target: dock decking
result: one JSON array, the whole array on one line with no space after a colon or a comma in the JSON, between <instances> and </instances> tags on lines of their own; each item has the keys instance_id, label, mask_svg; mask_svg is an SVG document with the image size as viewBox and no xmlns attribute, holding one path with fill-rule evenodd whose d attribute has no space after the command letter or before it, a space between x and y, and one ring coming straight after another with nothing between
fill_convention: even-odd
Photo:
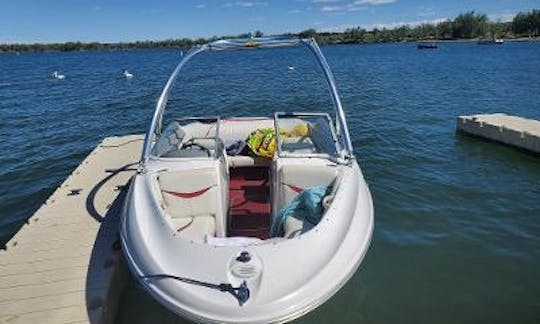
<instances>
[{"instance_id":1,"label":"dock decking","mask_svg":"<svg viewBox=\"0 0 540 324\"><path fill-rule=\"evenodd\" d=\"M496 114L486 114L467 116L459 116L457 122L457 131L481 137L538 153L540 153L540 121L498 113Z\"/></svg>"},{"instance_id":2,"label":"dock decking","mask_svg":"<svg viewBox=\"0 0 540 324\"><path fill-rule=\"evenodd\" d=\"M122 190L136 170L136 164L139 160L143 137L139 134L119 137L110 137L103 140L36 212L0 252L0 323L110 323L114 321L119 300L126 278L126 269L122 262L120 245L118 241L118 223L122 197Z\"/></svg>"}]
</instances>

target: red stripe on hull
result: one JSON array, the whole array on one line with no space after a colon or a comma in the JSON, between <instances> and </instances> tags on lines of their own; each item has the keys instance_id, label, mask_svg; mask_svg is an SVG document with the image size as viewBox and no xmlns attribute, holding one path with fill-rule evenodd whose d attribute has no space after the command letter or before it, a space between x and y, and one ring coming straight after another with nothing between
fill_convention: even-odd
<instances>
[{"instance_id":1,"label":"red stripe on hull","mask_svg":"<svg viewBox=\"0 0 540 324\"><path fill-rule=\"evenodd\" d=\"M303 191L304 189L293 185L285 184L284 182L284 185L288 187L297 193L299 193Z\"/></svg>"}]
</instances>

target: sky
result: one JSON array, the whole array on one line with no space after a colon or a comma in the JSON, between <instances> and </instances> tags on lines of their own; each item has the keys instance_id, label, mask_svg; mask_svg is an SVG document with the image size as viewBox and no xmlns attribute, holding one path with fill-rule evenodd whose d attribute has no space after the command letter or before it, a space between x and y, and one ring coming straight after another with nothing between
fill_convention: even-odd
<instances>
[{"instance_id":1,"label":"sky","mask_svg":"<svg viewBox=\"0 0 540 324\"><path fill-rule=\"evenodd\" d=\"M540 0L476 0L468 1L458 0L438 1L416 0L231 0L155 0L151 1L129 0L0 0L0 43L18 43L79 41L84 42L109 42L147 40L160 40L172 38L193 38L240 34L260 30L267 34L277 34L314 28L318 31L341 31L347 28L358 26L368 29L385 27L389 28L404 24L416 25L425 22L437 22L470 10L486 14L492 20L508 21L518 12L540 8Z\"/></svg>"}]
</instances>

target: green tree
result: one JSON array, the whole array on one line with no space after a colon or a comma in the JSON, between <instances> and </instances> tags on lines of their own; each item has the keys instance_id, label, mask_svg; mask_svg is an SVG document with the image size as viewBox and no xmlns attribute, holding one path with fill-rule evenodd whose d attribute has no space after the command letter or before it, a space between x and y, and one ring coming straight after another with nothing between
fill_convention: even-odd
<instances>
[{"instance_id":1,"label":"green tree","mask_svg":"<svg viewBox=\"0 0 540 324\"><path fill-rule=\"evenodd\" d=\"M453 30L453 38L464 38L468 39L477 37L481 36L485 36L487 29L488 17L484 14L477 14L473 11L468 11L470 12L460 14L454 19L452 24Z\"/></svg>"},{"instance_id":2,"label":"green tree","mask_svg":"<svg viewBox=\"0 0 540 324\"><path fill-rule=\"evenodd\" d=\"M304 38L309 38L316 37L317 35L317 31L315 29L311 28L303 31L299 33L298 34L299 37Z\"/></svg>"},{"instance_id":3,"label":"green tree","mask_svg":"<svg viewBox=\"0 0 540 324\"><path fill-rule=\"evenodd\" d=\"M366 33L366 30L359 27L354 27L356 28L350 28L345 30L342 35L341 40L345 43L357 43L362 42L364 41L364 37Z\"/></svg>"},{"instance_id":4,"label":"green tree","mask_svg":"<svg viewBox=\"0 0 540 324\"><path fill-rule=\"evenodd\" d=\"M451 39L453 36L453 30L452 23L449 19L444 21L440 22L436 25L437 35L439 39Z\"/></svg>"},{"instance_id":5,"label":"green tree","mask_svg":"<svg viewBox=\"0 0 540 324\"><path fill-rule=\"evenodd\" d=\"M533 10L529 12L521 12L516 15L513 20L512 25L512 29L515 35L521 35L536 36L540 35L540 10Z\"/></svg>"}]
</instances>

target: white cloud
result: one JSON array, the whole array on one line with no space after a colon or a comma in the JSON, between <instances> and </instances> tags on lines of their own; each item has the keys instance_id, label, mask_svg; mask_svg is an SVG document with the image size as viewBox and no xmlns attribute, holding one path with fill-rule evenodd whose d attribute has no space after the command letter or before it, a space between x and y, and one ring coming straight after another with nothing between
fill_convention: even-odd
<instances>
[{"instance_id":1,"label":"white cloud","mask_svg":"<svg viewBox=\"0 0 540 324\"><path fill-rule=\"evenodd\" d=\"M337 12L344 11L347 9L343 6L323 6L321 9L321 11L326 12Z\"/></svg>"},{"instance_id":2,"label":"white cloud","mask_svg":"<svg viewBox=\"0 0 540 324\"><path fill-rule=\"evenodd\" d=\"M378 23L374 24L343 24L335 26L325 27L321 28L317 28L317 31L322 32L342 32L347 29L359 27L367 30L380 29L386 28L387 29L391 29L407 25L413 27L424 24L436 24L449 19L446 18L439 18L431 20L421 20L405 22Z\"/></svg>"},{"instance_id":3,"label":"white cloud","mask_svg":"<svg viewBox=\"0 0 540 324\"><path fill-rule=\"evenodd\" d=\"M265 18L263 17L253 17L248 19L250 20L248 21L255 22L260 22L265 21Z\"/></svg>"},{"instance_id":4,"label":"white cloud","mask_svg":"<svg viewBox=\"0 0 540 324\"><path fill-rule=\"evenodd\" d=\"M343 1L341 0L311 0L312 3L333 3Z\"/></svg>"},{"instance_id":5,"label":"white cloud","mask_svg":"<svg viewBox=\"0 0 540 324\"><path fill-rule=\"evenodd\" d=\"M358 6L353 3L349 4L340 6L323 6L320 10L324 12L335 13L341 13L355 11L368 9L364 6Z\"/></svg>"},{"instance_id":6,"label":"white cloud","mask_svg":"<svg viewBox=\"0 0 540 324\"><path fill-rule=\"evenodd\" d=\"M493 14L489 14L487 15L490 20L493 21L509 22L512 21L516 14L517 13L495 13Z\"/></svg>"},{"instance_id":7,"label":"white cloud","mask_svg":"<svg viewBox=\"0 0 540 324\"><path fill-rule=\"evenodd\" d=\"M195 8L200 9L206 8L206 4L199 4L195 6Z\"/></svg>"},{"instance_id":8,"label":"white cloud","mask_svg":"<svg viewBox=\"0 0 540 324\"><path fill-rule=\"evenodd\" d=\"M260 6L267 6L268 4L267 2L255 1L238 1L234 2L225 3L223 6L224 7L237 7L248 8Z\"/></svg>"},{"instance_id":9,"label":"white cloud","mask_svg":"<svg viewBox=\"0 0 540 324\"><path fill-rule=\"evenodd\" d=\"M392 3L398 0L357 0L346 4L338 5L326 5L320 8L321 12L334 13L340 13L356 11L363 10L367 9L368 6L372 6ZM316 1L327 3L334 2L338 2L335 0L311 0Z\"/></svg>"},{"instance_id":10,"label":"white cloud","mask_svg":"<svg viewBox=\"0 0 540 324\"><path fill-rule=\"evenodd\" d=\"M347 29L359 27L363 27L356 24L343 24L339 25L327 27L316 28L318 32L342 32Z\"/></svg>"},{"instance_id":11,"label":"white cloud","mask_svg":"<svg viewBox=\"0 0 540 324\"><path fill-rule=\"evenodd\" d=\"M437 19L427 20L421 20L405 22L397 22L378 24L366 25L369 27L365 29L372 29L376 28L380 29L384 28L389 29L395 28L407 25L413 27L418 26L424 24L437 24L444 21L448 20L448 18L435 18Z\"/></svg>"},{"instance_id":12,"label":"white cloud","mask_svg":"<svg viewBox=\"0 0 540 324\"><path fill-rule=\"evenodd\" d=\"M347 11L352 12L354 11L365 10L368 8L364 6L351 6L347 8Z\"/></svg>"},{"instance_id":13,"label":"white cloud","mask_svg":"<svg viewBox=\"0 0 540 324\"><path fill-rule=\"evenodd\" d=\"M424 6L422 6L418 7L419 11L418 11L417 15L421 17L433 16L436 14L433 8Z\"/></svg>"},{"instance_id":14,"label":"white cloud","mask_svg":"<svg viewBox=\"0 0 540 324\"><path fill-rule=\"evenodd\" d=\"M393 3L397 1L395 0L358 0L354 2L354 4L359 5L379 5Z\"/></svg>"}]
</instances>

